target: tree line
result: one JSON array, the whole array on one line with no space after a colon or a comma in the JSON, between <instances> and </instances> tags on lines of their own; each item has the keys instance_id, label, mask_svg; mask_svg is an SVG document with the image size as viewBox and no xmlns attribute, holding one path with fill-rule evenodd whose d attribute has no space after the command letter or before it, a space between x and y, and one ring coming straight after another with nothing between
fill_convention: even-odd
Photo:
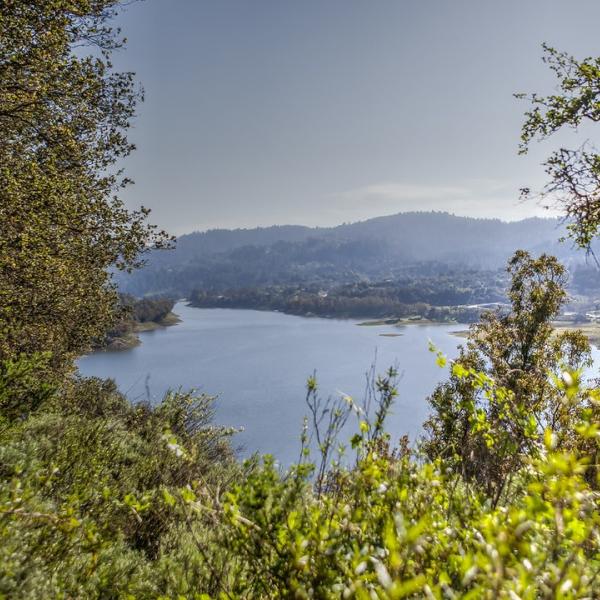
<instances>
[{"instance_id":1,"label":"tree line","mask_svg":"<svg viewBox=\"0 0 600 600\"><path fill-rule=\"evenodd\" d=\"M171 324L168 319L171 315L175 302L172 298L157 297L137 299L131 295L119 294L119 315L115 323L108 329L103 337L96 340L94 344L94 349L126 349L139 343L136 333L150 325L158 326Z\"/></svg>"}]
</instances>

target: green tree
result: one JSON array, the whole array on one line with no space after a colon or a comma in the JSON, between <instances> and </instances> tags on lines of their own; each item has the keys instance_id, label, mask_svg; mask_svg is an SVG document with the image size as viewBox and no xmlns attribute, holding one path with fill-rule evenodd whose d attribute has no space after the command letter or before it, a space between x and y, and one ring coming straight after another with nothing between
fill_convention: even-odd
<instances>
[{"instance_id":1,"label":"green tree","mask_svg":"<svg viewBox=\"0 0 600 600\"><path fill-rule=\"evenodd\" d=\"M554 334L551 322L557 315L566 298L566 270L555 257L543 255L534 260L526 251L517 251L509 262L507 270L512 279L508 294L511 305L510 312L485 312L480 322L471 327L467 344L453 366L450 380L438 386L429 400L433 414L426 424L428 435L423 447L430 458L443 458L468 481L476 482L496 503L511 475L523 464L525 457L535 455L546 427L560 435L563 444L568 445L572 434L576 416L582 407L583 398L566 404L562 390L555 385L552 378L560 378L563 373L573 373L590 364L590 344L580 331ZM472 373L477 373L478 387L473 387Z\"/></svg>"},{"instance_id":2,"label":"green tree","mask_svg":"<svg viewBox=\"0 0 600 600\"><path fill-rule=\"evenodd\" d=\"M533 139L543 140L565 128L576 129L584 123L600 121L600 57L595 58L589 57L579 61L567 54L544 44L544 61L552 69L558 80L558 92L544 97L538 94L517 94L517 97L528 99L531 105L522 128L520 152L526 153ZM600 226L600 156L595 148L587 142L576 149L560 148L552 152L544 164L549 181L539 195L542 201L555 204L562 209L571 222L569 226L571 235L577 244L588 249ZM531 195L530 188L524 188L522 192L525 198Z\"/></svg>"},{"instance_id":3,"label":"green tree","mask_svg":"<svg viewBox=\"0 0 600 600\"><path fill-rule=\"evenodd\" d=\"M125 134L142 93L133 80L133 74L115 72L110 61L111 52L123 45L120 33L107 24L118 8L118 0L2 0L0 8L0 362L45 351L50 352L53 371L67 370L74 356L87 349L94 339L102 335L114 320L116 295L109 270L113 265L126 270L138 265L140 254L149 247L168 245L168 237L145 221L149 210L128 211L119 197L119 191L130 182L118 168L119 161L134 149Z\"/></svg>"}]
</instances>

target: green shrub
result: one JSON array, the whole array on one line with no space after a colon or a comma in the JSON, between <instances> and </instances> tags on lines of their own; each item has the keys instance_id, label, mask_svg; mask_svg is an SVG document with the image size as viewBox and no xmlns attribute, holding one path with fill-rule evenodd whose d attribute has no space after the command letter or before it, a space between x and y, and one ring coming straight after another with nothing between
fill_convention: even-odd
<instances>
[{"instance_id":1,"label":"green shrub","mask_svg":"<svg viewBox=\"0 0 600 600\"><path fill-rule=\"evenodd\" d=\"M228 481L239 471L228 442L231 431L210 425L212 398L171 392L158 408L130 404L116 389L113 382L94 379L69 381L26 419L7 421L0 438L0 472L5 483L0 488L0 597L12 598L51 597L120 597L127 594L151 598L154 592L150 570L165 535L180 522L180 517L167 500L169 492L196 480L217 484Z\"/></svg>"}]
</instances>

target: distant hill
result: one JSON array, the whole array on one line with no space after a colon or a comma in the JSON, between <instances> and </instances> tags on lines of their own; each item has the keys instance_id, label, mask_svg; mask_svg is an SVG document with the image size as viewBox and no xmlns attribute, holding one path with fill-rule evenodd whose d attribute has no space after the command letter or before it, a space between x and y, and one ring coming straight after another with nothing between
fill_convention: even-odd
<instances>
[{"instance_id":1,"label":"distant hill","mask_svg":"<svg viewBox=\"0 0 600 600\"><path fill-rule=\"evenodd\" d=\"M140 296L167 293L185 297L194 289L216 290L269 285L325 282L329 284L402 277L410 269L437 271L447 268L492 269L503 267L515 249L522 248L537 254L549 251L568 264L584 262L584 253L573 249L571 242L560 243L558 239L565 235L565 226L557 219L532 218L516 222L460 217L440 212L409 212L328 228L312 228L300 226L278 226L252 229L214 230L183 235L178 239L176 250L153 252L146 267L130 275L119 275L118 282L122 291Z\"/></svg>"}]
</instances>

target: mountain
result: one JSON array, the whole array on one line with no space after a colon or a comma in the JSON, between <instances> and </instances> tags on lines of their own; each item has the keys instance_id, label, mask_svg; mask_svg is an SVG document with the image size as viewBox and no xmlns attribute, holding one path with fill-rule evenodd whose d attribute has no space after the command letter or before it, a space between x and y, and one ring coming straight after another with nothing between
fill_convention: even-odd
<instances>
[{"instance_id":1,"label":"mountain","mask_svg":"<svg viewBox=\"0 0 600 600\"><path fill-rule=\"evenodd\" d=\"M573 248L570 242L558 242L566 232L565 225L556 219L532 218L515 222L505 222L498 219L476 219L439 212L411 212L376 218L329 228L312 228L300 226L279 226L252 229L214 230L183 235L178 239L176 250L152 252L145 267L130 275L118 274L117 279L121 291L137 295L168 294L187 297L193 289L217 290L270 285L314 283L347 283L401 277L411 270L438 272L447 268L490 269L502 268L515 249L522 248L537 254L548 251L570 265L584 262L584 253Z\"/></svg>"}]
</instances>

